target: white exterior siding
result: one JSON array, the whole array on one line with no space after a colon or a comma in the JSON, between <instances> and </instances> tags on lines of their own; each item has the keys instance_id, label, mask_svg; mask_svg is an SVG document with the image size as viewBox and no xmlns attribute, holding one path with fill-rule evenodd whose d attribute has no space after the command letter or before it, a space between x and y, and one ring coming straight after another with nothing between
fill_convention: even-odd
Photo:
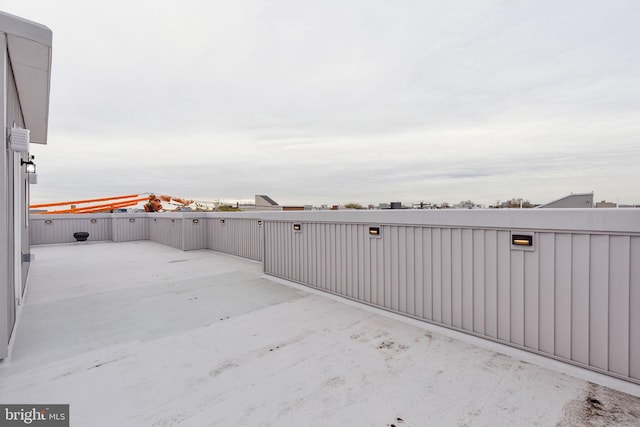
<instances>
[{"instance_id":1,"label":"white exterior siding","mask_svg":"<svg viewBox=\"0 0 640 427\"><path fill-rule=\"evenodd\" d=\"M0 115L2 122L2 148L0 156L0 232L2 243L0 249L0 360L8 355L8 344L15 326L17 309L25 289L29 266L30 255L28 225L29 186L25 169L21 164L21 160L29 160L29 153L16 153L10 149L6 130L12 128L31 128L33 142L46 143L50 75L51 31L43 26L0 12L0 106Z\"/></svg>"}]
</instances>

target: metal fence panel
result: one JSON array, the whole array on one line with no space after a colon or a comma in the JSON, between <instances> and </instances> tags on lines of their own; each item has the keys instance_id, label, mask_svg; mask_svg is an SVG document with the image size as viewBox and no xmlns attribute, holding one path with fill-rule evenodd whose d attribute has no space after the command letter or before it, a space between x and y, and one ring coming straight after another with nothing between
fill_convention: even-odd
<instances>
[{"instance_id":1,"label":"metal fence panel","mask_svg":"<svg viewBox=\"0 0 640 427\"><path fill-rule=\"evenodd\" d=\"M566 230L570 221L545 221L546 228L497 226L464 225L461 220L456 225L392 224L349 222L340 219L307 222L301 216L287 221L269 219L265 220L265 272L403 314L529 350L634 381L640 381L640 313L640 236L621 227L622 231L608 230L614 224L597 217L592 222L598 229ZM531 237L531 247L523 248L511 245L512 233L522 233ZM374 237L367 230L377 226L381 233ZM605 218L610 221L612 213L605 213ZM294 230L293 224L300 224L300 230Z\"/></svg>"}]
</instances>

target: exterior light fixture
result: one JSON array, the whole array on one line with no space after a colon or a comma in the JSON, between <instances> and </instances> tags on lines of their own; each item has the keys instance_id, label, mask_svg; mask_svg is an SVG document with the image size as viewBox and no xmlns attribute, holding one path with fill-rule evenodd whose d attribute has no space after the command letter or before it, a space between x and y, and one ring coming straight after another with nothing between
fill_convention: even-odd
<instances>
[{"instance_id":1,"label":"exterior light fixture","mask_svg":"<svg viewBox=\"0 0 640 427\"><path fill-rule=\"evenodd\" d=\"M301 224L293 224L293 230L296 231L301 231Z\"/></svg>"},{"instance_id":2,"label":"exterior light fixture","mask_svg":"<svg viewBox=\"0 0 640 427\"><path fill-rule=\"evenodd\" d=\"M196 224L199 223L199 220L197 219L194 219L193 218L192 223Z\"/></svg>"},{"instance_id":3,"label":"exterior light fixture","mask_svg":"<svg viewBox=\"0 0 640 427\"><path fill-rule=\"evenodd\" d=\"M36 172L36 165L34 162L34 155L30 156L30 160L26 161L22 159L21 160L21 166L27 165L26 166L26 172L30 174L35 174Z\"/></svg>"},{"instance_id":4,"label":"exterior light fixture","mask_svg":"<svg viewBox=\"0 0 640 427\"><path fill-rule=\"evenodd\" d=\"M533 236L531 235L523 235L513 234L512 237L512 245L517 246L533 246Z\"/></svg>"},{"instance_id":5,"label":"exterior light fixture","mask_svg":"<svg viewBox=\"0 0 640 427\"><path fill-rule=\"evenodd\" d=\"M257 222L258 226L262 226L262 220L258 220Z\"/></svg>"},{"instance_id":6,"label":"exterior light fixture","mask_svg":"<svg viewBox=\"0 0 640 427\"><path fill-rule=\"evenodd\" d=\"M52 220L48 219L43 222L46 222L44 223L48 225L52 224Z\"/></svg>"},{"instance_id":7,"label":"exterior light fixture","mask_svg":"<svg viewBox=\"0 0 640 427\"><path fill-rule=\"evenodd\" d=\"M369 227L369 235L372 236L376 236L374 237L380 236L380 227Z\"/></svg>"},{"instance_id":8,"label":"exterior light fixture","mask_svg":"<svg viewBox=\"0 0 640 427\"><path fill-rule=\"evenodd\" d=\"M225 223L225 219L220 219L220 223L223 224Z\"/></svg>"},{"instance_id":9,"label":"exterior light fixture","mask_svg":"<svg viewBox=\"0 0 640 427\"><path fill-rule=\"evenodd\" d=\"M135 218L129 218L129 222L131 223L135 222Z\"/></svg>"},{"instance_id":10,"label":"exterior light fixture","mask_svg":"<svg viewBox=\"0 0 640 427\"><path fill-rule=\"evenodd\" d=\"M97 220L95 219L91 219L90 222L95 224L96 222L97 224Z\"/></svg>"}]
</instances>

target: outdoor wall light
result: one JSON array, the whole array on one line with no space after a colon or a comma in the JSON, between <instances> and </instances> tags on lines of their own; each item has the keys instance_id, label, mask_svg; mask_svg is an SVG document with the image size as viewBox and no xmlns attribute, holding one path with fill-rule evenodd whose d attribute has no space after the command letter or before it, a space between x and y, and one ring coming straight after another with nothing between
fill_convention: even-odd
<instances>
[{"instance_id":1,"label":"outdoor wall light","mask_svg":"<svg viewBox=\"0 0 640 427\"><path fill-rule=\"evenodd\" d=\"M513 234L512 237L512 245L517 246L533 246L533 236L531 235L525 235Z\"/></svg>"},{"instance_id":2,"label":"outdoor wall light","mask_svg":"<svg viewBox=\"0 0 640 427\"><path fill-rule=\"evenodd\" d=\"M135 218L129 218L129 222L131 223L135 222Z\"/></svg>"},{"instance_id":3,"label":"outdoor wall light","mask_svg":"<svg viewBox=\"0 0 640 427\"><path fill-rule=\"evenodd\" d=\"M35 174L36 172L36 165L34 162L34 155L30 156L30 160L26 161L22 159L21 160L21 166L27 165L26 166L26 172L30 174Z\"/></svg>"},{"instance_id":4,"label":"outdoor wall light","mask_svg":"<svg viewBox=\"0 0 640 427\"><path fill-rule=\"evenodd\" d=\"M199 223L199 220L197 219L194 219L193 218L192 223L196 224Z\"/></svg>"},{"instance_id":5,"label":"outdoor wall light","mask_svg":"<svg viewBox=\"0 0 640 427\"><path fill-rule=\"evenodd\" d=\"M95 219L91 219L90 222L95 224L96 222L97 224L97 220Z\"/></svg>"},{"instance_id":6,"label":"outdoor wall light","mask_svg":"<svg viewBox=\"0 0 640 427\"><path fill-rule=\"evenodd\" d=\"M262 226L262 220L258 220L257 222L258 226Z\"/></svg>"},{"instance_id":7,"label":"outdoor wall light","mask_svg":"<svg viewBox=\"0 0 640 427\"><path fill-rule=\"evenodd\" d=\"M225 223L225 219L220 219L220 223L223 224Z\"/></svg>"},{"instance_id":8,"label":"outdoor wall light","mask_svg":"<svg viewBox=\"0 0 640 427\"><path fill-rule=\"evenodd\" d=\"M374 236L380 236L380 227L369 227L369 235Z\"/></svg>"},{"instance_id":9,"label":"outdoor wall light","mask_svg":"<svg viewBox=\"0 0 640 427\"><path fill-rule=\"evenodd\" d=\"M52 224L52 220L49 219L44 221L45 223L45 224L49 225Z\"/></svg>"},{"instance_id":10,"label":"outdoor wall light","mask_svg":"<svg viewBox=\"0 0 640 427\"><path fill-rule=\"evenodd\" d=\"M301 231L301 224L293 224L293 230L296 231Z\"/></svg>"}]
</instances>

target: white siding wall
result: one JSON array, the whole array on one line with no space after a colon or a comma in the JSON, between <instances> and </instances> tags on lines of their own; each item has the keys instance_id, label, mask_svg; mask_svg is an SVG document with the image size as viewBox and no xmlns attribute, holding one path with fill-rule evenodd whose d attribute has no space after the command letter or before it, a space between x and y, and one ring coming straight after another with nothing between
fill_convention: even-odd
<instances>
[{"instance_id":1,"label":"white siding wall","mask_svg":"<svg viewBox=\"0 0 640 427\"><path fill-rule=\"evenodd\" d=\"M6 38L7 34L0 32L0 120L3 130L1 137L2 141L2 150L0 150L0 236L4 236L0 241L0 360L8 355L8 345L15 322L15 310L14 277L15 273L13 255L13 244L14 238L12 217L13 213L13 192L12 181L13 171L12 167L13 155L6 148L8 143L5 130L8 122L7 113L7 94L5 90L8 71L8 62Z\"/></svg>"}]
</instances>

